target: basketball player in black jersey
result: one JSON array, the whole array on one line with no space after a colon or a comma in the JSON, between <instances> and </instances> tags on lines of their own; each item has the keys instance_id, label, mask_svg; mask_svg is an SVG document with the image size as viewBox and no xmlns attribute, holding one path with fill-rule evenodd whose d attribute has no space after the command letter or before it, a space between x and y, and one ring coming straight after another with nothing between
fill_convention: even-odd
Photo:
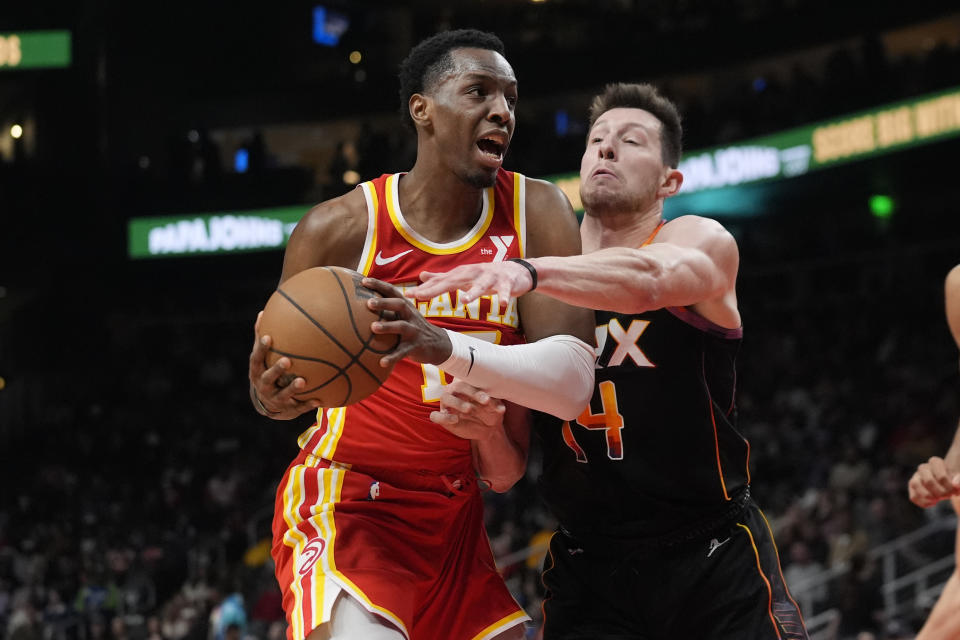
<instances>
[{"instance_id":1,"label":"basketball player in black jersey","mask_svg":"<svg viewBox=\"0 0 960 640\"><path fill-rule=\"evenodd\" d=\"M960 427L959 425L952 443L944 458L934 456L920 465L910 480L908 486L910 499L920 507L930 507L942 500L951 500L954 509L960 514ZM915 640L951 640L960 637L960 616L956 615L960 607L960 568L956 564L954 570ZM948 324L957 346L960 347L960 264L948 274L945 284L945 302ZM960 529L958 529L955 546L956 558L960 563Z\"/></svg>"},{"instance_id":2,"label":"basketball player in black jersey","mask_svg":"<svg viewBox=\"0 0 960 640\"><path fill-rule=\"evenodd\" d=\"M597 363L595 391L590 404L575 421L541 420L537 428L545 449L541 493L560 521L545 563L544 639L741 640L807 639L801 613L785 586L769 523L749 495L748 443L736 428L735 361L742 333L735 288L739 257L736 241L717 221L691 215L663 222L663 201L678 192L684 176L677 170L681 147L681 123L676 107L649 85L615 84L593 101L586 149L581 162L581 194L586 214L581 227L584 256L540 257L528 261L462 266L445 274L423 274L424 284L411 292L419 298L456 286L467 291L467 300L489 292L515 297L531 290L596 311ZM468 403L450 401L447 411L469 411Z\"/></svg>"}]
</instances>

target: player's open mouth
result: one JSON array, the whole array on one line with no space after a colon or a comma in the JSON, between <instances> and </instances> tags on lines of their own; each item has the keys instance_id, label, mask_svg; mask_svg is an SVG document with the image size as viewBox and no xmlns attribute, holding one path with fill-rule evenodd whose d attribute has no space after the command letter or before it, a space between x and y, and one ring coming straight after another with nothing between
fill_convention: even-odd
<instances>
[{"instance_id":1,"label":"player's open mouth","mask_svg":"<svg viewBox=\"0 0 960 640\"><path fill-rule=\"evenodd\" d=\"M505 150L505 145L498 141L488 137L483 137L477 143L477 147L486 158L499 163L503 158L503 154Z\"/></svg>"}]
</instances>

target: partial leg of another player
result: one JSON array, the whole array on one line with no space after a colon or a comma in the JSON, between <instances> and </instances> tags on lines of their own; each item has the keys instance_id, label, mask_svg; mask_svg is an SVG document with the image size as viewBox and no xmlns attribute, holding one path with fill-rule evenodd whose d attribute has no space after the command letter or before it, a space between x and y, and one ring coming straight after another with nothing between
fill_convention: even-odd
<instances>
[{"instance_id":1,"label":"partial leg of another player","mask_svg":"<svg viewBox=\"0 0 960 640\"><path fill-rule=\"evenodd\" d=\"M334 603L330 622L321 625L315 629L308 635L307 640L405 640L405 636L401 632L378 616L369 612L353 598L342 592Z\"/></svg>"},{"instance_id":2,"label":"partial leg of another player","mask_svg":"<svg viewBox=\"0 0 960 640\"><path fill-rule=\"evenodd\" d=\"M960 565L958 565L948 580L939 598L932 609L926 622L916 637L916 640L950 640L960 637L960 616L956 615L960 607ZM955 546L957 561L960 564L960 528L958 528ZM960 498L955 497L951 500L955 509L960 516Z\"/></svg>"}]
</instances>

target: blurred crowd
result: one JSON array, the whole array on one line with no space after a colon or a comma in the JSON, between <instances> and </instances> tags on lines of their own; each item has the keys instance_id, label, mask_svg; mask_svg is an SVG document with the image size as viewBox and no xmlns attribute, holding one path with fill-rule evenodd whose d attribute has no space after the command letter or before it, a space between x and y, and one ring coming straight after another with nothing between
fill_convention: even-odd
<instances>
[{"instance_id":1,"label":"blurred crowd","mask_svg":"<svg viewBox=\"0 0 960 640\"><path fill-rule=\"evenodd\" d=\"M0 511L0 634L11 640L213 640L249 638L281 640L285 625L268 549L275 485L296 450L295 438L310 418L280 424L255 415L246 396L246 359L259 292L238 306L234 293L204 298L203 287L178 292L169 279L129 306L113 303L103 333L77 349L76 357L37 377L23 400L25 428L5 430ZM935 515L907 502L906 482L918 462L945 451L959 416L956 355L943 320L939 289L949 256L932 249L911 268L890 269L887 253L868 254L839 265L816 262L742 271L739 287L746 335L740 358L739 408L742 432L750 439L754 490L776 531L788 584L799 583L824 570L844 570L805 600L820 610L833 607L841 614L834 638L853 638L862 631L884 639L910 637L926 613L921 606L891 619L885 616L877 562L871 550L921 526ZM535 620L539 618L541 549L555 524L536 496L539 456L535 444L528 474L509 494L486 493L488 534L512 591ZM783 224L759 221L739 238L745 259L761 255ZM952 529L915 551L908 562L917 567L950 553ZM818 294L823 280L830 280L829 294Z\"/></svg>"},{"instance_id":2,"label":"blurred crowd","mask_svg":"<svg viewBox=\"0 0 960 640\"><path fill-rule=\"evenodd\" d=\"M246 363L254 318L281 269L279 259L229 264L235 272L200 278L207 263L188 262L179 270L131 269L146 279L124 289L122 281L57 292L56 299L17 300L22 312L0 327L8 337L35 336L4 343L8 377L0 406L0 640L281 640L286 629L269 554L269 529L275 485L296 450L296 436L310 419L278 423L257 416L247 400ZM911 638L926 612L923 605L888 617L881 592L882 572L873 550L943 515L943 511L918 509L907 501L906 483L917 463L946 450L960 414L956 352L944 325L940 284L957 257L954 245L901 237L870 226L851 231L835 221L863 213L825 207L819 216L731 224L744 256L739 291L745 326L738 405L742 432L750 439L754 492L774 527L788 584L802 584L828 570L837 576L803 595L813 609L838 611L831 638ZM888 54L877 37L836 48L819 70L796 67L786 75L759 75L696 95L675 91L685 114L687 147L692 150L765 133L960 84L960 48L939 44L920 56ZM330 197L349 188L338 177L352 168L363 176L408 168L412 151L402 140L365 128L362 138L342 146L321 189L302 172L272 166L261 140L245 186L230 180L201 130L194 146L171 151L172 174L118 185L114 197L142 212L161 184L186 210L272 204ZM541 550L555 523L537 498L538 452L534 444L528 475L508 494L486 493L488 533L508 584L535 621L539 618ZM521 108L519 132L507 163L532 176L571 171L582 151L583 120L558 136L552 111ZM0 165L0 186L13 209L33 210L28 171ZM920 567L950 552L954 533L949 528L904 559L907 567ZM249 280L249 288L222 289L230 280ZM106 321L77 312L91 303ZM40 203L60 201L54 189ZM957 238L956 226L940 238Z\"/></svg>"},{"instance_id":3,"label":"blurred crowd","mask_svg":"<svg viewBox=\"0 0 960 640\"><path fill-rule=\"evenodd\" d=\"M894 101L960 85L960 47L939 41L919 52L888 52L880 35L874 34L827 47L827 53L788 61L770 60L714 77L706 73L657 79L644 64L637 67L636 75L616 78L622 81L652 81L660 84L665 94L677 102L684 117L684 147L691 151L731 143L887 104ZM235 148L218 144L213 133L200 129L172 136L167 156L132 168L128 182L122 186L123 200L143 215L180 210L192 211L321 201L348 192L359 180L372 179L381 173L409 170L415 158L415 137L394 118L369 119L357 127L344 127L348 133L311 155L317 166L308 166L290 161L303 153L270 145L261 130ZM557 94L541 99L524 97L524 77L519 77L521 101L517 111L517 128L506 164L534 177L575 171L583 150L589 95L583 93ZM241 149L250 152L243 174L236 173L230 159Z\"/></svg>"}]
</instances>

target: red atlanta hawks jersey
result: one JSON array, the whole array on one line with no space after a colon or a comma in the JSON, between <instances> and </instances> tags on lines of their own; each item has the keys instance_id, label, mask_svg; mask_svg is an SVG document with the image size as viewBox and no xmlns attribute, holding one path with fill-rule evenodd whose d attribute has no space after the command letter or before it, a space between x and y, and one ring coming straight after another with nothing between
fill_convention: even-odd
<instances>
[{"instance_id":1,"label":"red atlanta hawks jersey","mask_svg":"<svg viewBox=\"0 0 960 640\"><path fill-rule=\"evenodd\" d=\"M300 436L299 445L313 456L363 469L386 470L413 470L433 474L453 474L473 467L470 441L455 436L429 419L430 413L438 408L441 389L452 379L435 365L423 365L404 358L379 390L365 400L347 407L319 409L316 424ZM365 243L357 271L405 289L417 285L421 271L446 272L461 264L500 261L525 255L525 178L520 174L500 169L494 186L483 191L482 209L476 224L460 239L442 244L430 241L406 223L398 198L398 185L404 174L385 175L360 185L367 202L368 223ZM464 305L456 291L448 291L429 301L415 302L421 314L436 325L500 344L523 343L515 298L501 311L499 297L494 294Z\"/></svg>"}]
</instances>

